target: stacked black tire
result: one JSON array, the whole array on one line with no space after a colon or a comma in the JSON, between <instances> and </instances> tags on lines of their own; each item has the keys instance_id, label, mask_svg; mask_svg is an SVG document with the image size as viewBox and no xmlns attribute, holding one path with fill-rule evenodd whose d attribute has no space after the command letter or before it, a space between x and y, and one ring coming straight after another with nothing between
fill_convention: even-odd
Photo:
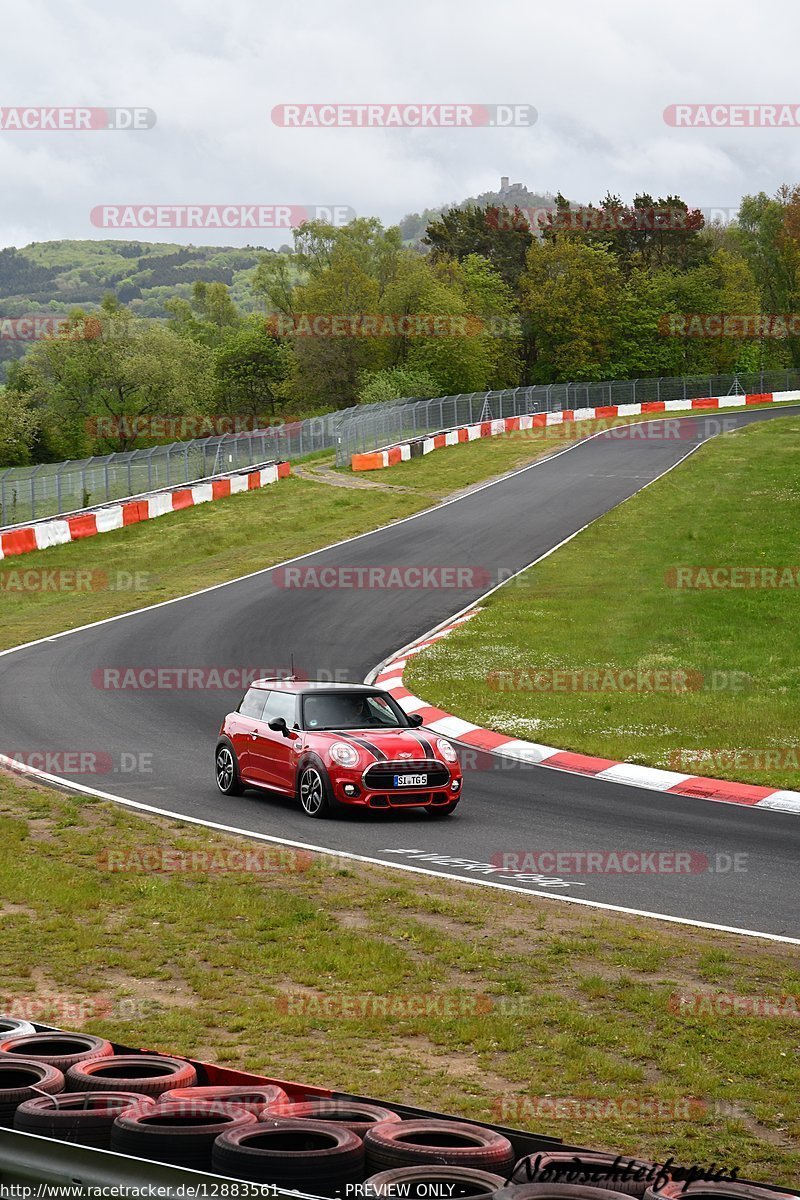
<instances>
[{"instance_id":1,"label":"stacked black tire","mask_svg":"<svg viewBox=\"0 0 800 1200\"><path fill-rule=\"evenodd\" d=\"M22 1103L15 1111L13 1127L19 1131L107 1150L111 1148L111 1132L115 1121L120 1114L136 1106L155 1107L155 1100L129 1092L108 1092L62 1093L46 1097L37 1096Z\"/></svg>"},{"instance_id":2,"label":"stacked black tire","mask_svg":"<svg viewBox=\"0 0 800 1200\"><path fill-rule=\"evenodd\" d=\"M210 1101L191 1101L183 1100L129 1108L117 1117L111 1130L111 1149L137 1158L164 1162L208 1173L212 1168L212 1147L221 1135L242 1132L259 1124L256 1115L242 1107Z\"/></svg>"},{"instance_id":3,"label":"stacked black tire","mask_svg":"<svg viewBox=\"0 0 800 1200\"><path fill-rule=\"evenodd\" d=\"M508 1178L514 1166L516 1156L509 1138L493 1130L461 1122L429 1119L413 1119L396 1123L376 1125L366 1132L364 1141L367 1168L372 1175L394 1168L412 1165L468 1167Z\"/></svg>"},{"instance_id":4,"label":"stacked black tire","mask_svg":"<svg viewBox=\"0 0 800 1200\"><path fill-rule=\"evenodd\" d=\"M35 1097L38 1093L43 1091L51 1095L63 1092L65 1087L65 1080L62 1071L33 1059L16 1058L9 1055L0 1059L0 1127L12 1128L16 1110L22 1103Z\"/></svg>"},{"instance_id":5,"label":"stacked black tire","mask_svg":"<svg viewBox=\"0 0 800 1200\"><path fill-rule=\"evenodd\" d=\"M145 1054L137 1054L88 1059L76 1063L67 1070L67 1081L75 1091L130 1091L146 1095L157 1096L170 1089L194 1086L198 1080L193 1065L183 1060L165 1056Z\"/></svg>"},{"instance_id":6,"label":"stacked black tire","mask_svg":"<svg viewBox=\"0 0 800 1200\"><path fill-rule=\"evenodd\" d=\"M784 1200L786 1195L765 1187L732 1183L670 1183L656 1189L648 1178L649 1164L624 1159L622 1174L614 1154L558 1151L517 1159L511 1141L498 1131L465 1122L433 1119L403 1119L391 1109L369 1103L316 1098L294 1101L278 1085L197 1086L197 1070L186 1060L154 1054L115 1054L111 1042L84 1033L32 1032L27 1023L0 1016L0 1127L114 1151L137 1157L322 1196L339 1196L348 1184L364 1185L363 1196L431 1196L434 1184L454 1198L476 1196L507 1200Z\"/></svg>"},{"instance_id":7,"label":"stacked black tire","mask_svg":"<svg viewBox=\"0 0 800 1200\"><path fill-rule=\"evenodd\" d=\"M221 1175L254 1182L273 1184L286 1189L294 1189L322 1196L342 1195L346 1184L362 1184L364 1177L364 1144L357 1134L333 1122L279 1118L224 1132L215 1140L212 1156L212 1168Z\"/></svg>"},{"instance_id":8,"label":"stacked black tire","mask_svg":"<svg viewBox=\"0 0 800 1200\"><path fill-rule=\"evenodd\" d=\"M35 1032L25 1036L15 1035L0 1039L0 1056L34 1059L54 1067L66 1074L70 1068L81 1062L113 1056L113 1046L105 1039L84 1033L67 1033Z\"/></svg>"}]
</instances>

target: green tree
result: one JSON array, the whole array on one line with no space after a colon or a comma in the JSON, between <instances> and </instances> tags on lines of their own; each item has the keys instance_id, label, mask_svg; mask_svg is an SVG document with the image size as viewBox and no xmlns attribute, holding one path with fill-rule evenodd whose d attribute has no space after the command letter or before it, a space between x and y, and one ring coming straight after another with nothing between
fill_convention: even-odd
<instances>
[{"instance_id":1,"label":"green tree","mask_svg":"<svg viewBox=\"0 0 800 1200\"><path fill-rule=\"evenodd\" d=\"M592 205L573 207L559 192L554 210L540 221L543 239L550 241L565 237L583 237L589 245L607 249L616 256L619 266L626 275L637 269L658 270L671 267L680 270L687 270L705 261L709 253L708 244L701 235L705 222L702 211L691 208L677 195L655 199L647 193L637 194L629 206L618 196L608 193L598 206Z\"/></svg>"},{"instance_id":2,"label":"green tree","mask_svg":"<svg viewBox=\"0 0 800 1200\"><path fill-rule=\"evenodd\" d=\"M293 354L290 394L296 405L309 408L350 406L356 403L362 370L385 366L385 346L381 346L377 339L355 336L346 331L342 333L324 332L315 335L312 326L301 324L297 332L290 335ZM307 320L319 316L347 318L361 314L378 313L380 286L362 267L349 248L334 249L329 267L314 273L307 282L297 287L293 294L294 314Z\"/></svg>"},{"instance_id":3,"label":"green tree","mask_svg":"<svg viewBox=\"0 0 800 1200\"><path fill-rule=\"evenodd\" d=\"M475 254L487 259L508 287L515 289L526 267L526 256L534 237L527 218L517 206L514 210L492 206L484 208L469 206L463 209L453 208L429 222L423 242L430 247L434 260L451 258L462 260Z\"/></svg>"},{"instance_id":4,"label":"green tree","mask_svg":"<svg viewBox=\"0 0 800 1200\"><path fill-rule=\"evenodd\" d=\"M124 308L106 301L100 311L89 318L76 312L62 335L32 344L13 384L41 414L41 422L51 449L61 457L82 457L89 453L127 450L143 440L136 427L147 420L208 413L213 392L213 358L210 350L155 323L138 321Z\"/></svg>"},{"instance_id":5,"label":"green tree","mask_svg":"<svg viewBox=\"0 0 800 1200\"><path fill-rule=\"evenodd\" d=\"M423 372L435 381L437 395L486 389L503 350L502 339L484 330L482 321L476 312L478 285L478 268L472 263L472 276L476 292L471 295L467 280L469 274L456 260L443 260L433 263L408 251L399 261L397 275L384 293L381 310L394 321L408 317L410 330L388 341L393 363L401 363L412 369Z\"/></svg>"},{"instance_id":6,"label":"green tree","mask_svg":"<svg viewBox=\"0 0 800 1200\"><path fill-rule=\"evenodd\" d=\"M533 353L532 382L595 380L605 377L613 356L618 330L617 312L624 279L615 257L607 248L589 246L582 238L565 237L540 244L534 242L528 253L526 272L521 278L522 312L528 327Z\"/></svg>"},{"instance_id":7,"label":"green tree","mask_svg":"<svg viewBox=\"0 0 800 1200\"><path fill-rule=\"evenodd\" d=\"M762 192L755 196L744 196L739 210L738 223L741 244L761 291L762 311L772 314L797 314L800 301L800 188L783 185L772 199ZM800 337L788 336L786 345L792 366L800 366Z\"/></svg>"},{"instance_id":8,"label":"green tree","mask_svg":"<svg viewBox=\"0 0 800 1200\"><path fill-rule=\"evenodd\" d=\"M170 329L179 335L211 348L221 346L230 331L241 326L242 319L226 285L219 282L196 281L193 285L191 302L177 296L166 301L165 308L171 315L168 325Z\"/></svg>"},{"instance_id":9,"label":"green tree","mask_svg":"<svg viewBox=\"0 0 800 1200\"><path fill-rule=\"evenodd\" d=\"M635 377L701 375L755 369L759 362L759 351L754 342L737 337L696 336L686 331L693 314L720 314L750 315L758 310L758 289L748 265L741 255L721 248L713 252L708 262L684 273L672 268L652 272L642 268L633 271L626 283L620 298L617 347L609 374L620 377ZM694 322L694 327L703 328L700 322Z\"/></svg>"},{"instance_id":10,"label":"green tree","mask_svg":"<svg viewBox=\"0 0 800 1200\"><path fill-rule=\"evenodd\" d=\"M16 391L0 387L0 468L27 464L30 460L30 452L36 438L39 426L38 418L28 398Z\"/></svg>"},{"instance_id":11,"label":"green tree","mask_svg":"<svg viewBox=\"0 0 800 1200\"><path fill-rule=\"evenodd\" d=\"M396 366L376 371L367 371L363 373L361 387L358 398L360 403L375 403L404 398L429 398L436 394L436 383L432 376L424 370L408 366Z\"/></svg>"},{"instance_id":12,"label":"green tree","mask_svg":"<svg viewBox=\"0 0 800 1200\"><path fill-rule=\"evenodd\" d=\"M251 317L239 328L230 333L216 353L214 371L221 411L231 414L242 414L255 421L262 417L267 407L273 416L280 398L280 388L287 371L286 357L278 341L267 332L263 318Z\"/></svg>"}]
</instances>

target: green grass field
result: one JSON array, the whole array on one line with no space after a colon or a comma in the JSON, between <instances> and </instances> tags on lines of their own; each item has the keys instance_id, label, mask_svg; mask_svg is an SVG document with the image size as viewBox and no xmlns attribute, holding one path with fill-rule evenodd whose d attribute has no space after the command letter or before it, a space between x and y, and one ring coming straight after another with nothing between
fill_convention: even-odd
<instances>
[{"instance_id":1,"label":"green grass field","mask_svg":"<svg viewBox=\"0 0 800 1200\"><path fill-rule=\"evenodd\" d=\"M713 439L675 470L589 527L563 548L488 599L482 612L454 635L413 659L405 675L406 686L432 703L475 723L547 745L664 768L800 791L800 417L789 416ZM767 568L795 567L794 587L676 588L677 569L688 566ZM546 691L553 672L598 671L675 672L660 688L677 686L680 672L688 673L688 691L583 690L583 680L563 691Z\"/></svg>"},{"instance_id":2,"label":"green grass field","mask_svg":"<svg viewBox=\"0 0 800 1200\"><path fill-rule=\"evenodd\" d=\"M542 899L406 875L324 856L294 860L287 849L267 849L264 873L222 873L232 851L259 845L37 788L0 775L0 1011L16 1010L67 1027L81 1026L129 1045L182 1053L259 1073L543 1132L579 1144L652 1158L736 1166L742 1176L791 1184L800 1170L800 1072L796 1016L710 1016L680 1009L674 996L708 992L775 998L800 992L796 947L558 905ZM161 873L136 868L150 857L199 869ZM628 1109L591 1114L591 1101L615 1102ZM568 1102L562 1116L545 1110L556 1100Z\"/></svg>"}]
</instances>

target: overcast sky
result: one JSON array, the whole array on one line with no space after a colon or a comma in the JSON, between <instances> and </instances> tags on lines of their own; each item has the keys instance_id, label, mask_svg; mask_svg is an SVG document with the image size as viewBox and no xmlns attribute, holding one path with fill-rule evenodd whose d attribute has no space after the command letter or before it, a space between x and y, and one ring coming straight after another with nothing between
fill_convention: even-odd
<instances>
[{"instance_id":1,"label":"overcast sky","mask_svg":"<svg viewBox=\"0 0 800 1200\"><path fill-rule=\"evenodd\" d=\"M636 191L677 192L698 207L736 208L741 195L800 181L800 128L684 129L666 125L663 110L673 103L800 103L796 52L800 22L798 0L762 0L757 6L681 0L651 6L642 0L478 0L375 2L305 0L293 4L259 0L146 0L115 6L104 0L25 0L24 6L0 0L3 65L0 106L141 106L157 113L155 128L140 131L0 132L0 246L54 239L116 236L155 241L277 246L292 239L285 230L177 230L108 232L91 224L90 210L108 204L340 205L391 223L405 214L495 188L503 174L538 191L561 191L576 201L598 200L608 189L630 199ZM270 119L274 105L301 102L509 103L534 105L539 118L533 127L432 129L283 129Z\"/></svg>"}]
</instances>

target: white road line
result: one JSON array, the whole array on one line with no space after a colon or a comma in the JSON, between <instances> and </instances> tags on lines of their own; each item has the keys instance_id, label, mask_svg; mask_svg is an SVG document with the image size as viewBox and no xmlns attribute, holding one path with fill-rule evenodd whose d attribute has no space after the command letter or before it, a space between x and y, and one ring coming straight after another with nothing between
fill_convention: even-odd
<instances>
[{"instance_id":1,"label":"white road line","mask_svg":"<svg viewBox=\"0 0 800 1200\"><path fill-rule=\"evenodd\" d=\"M533 886L521 887L496 881L455 874L418 867L412 864L393 861L260 833L199 818L135 801L70 781L18 763L0 754L0 767L7 766L16 774L23 773L59 789L95 797L123 805L132 809L223 833L333 856L374 866L505 891L626 915L645 917L668 923L762 939L780 943L800 945L800 938L796 938L696 920L536 890ZM383 853L396 853L389 850Z\"/></svg>"}]
</instances>

